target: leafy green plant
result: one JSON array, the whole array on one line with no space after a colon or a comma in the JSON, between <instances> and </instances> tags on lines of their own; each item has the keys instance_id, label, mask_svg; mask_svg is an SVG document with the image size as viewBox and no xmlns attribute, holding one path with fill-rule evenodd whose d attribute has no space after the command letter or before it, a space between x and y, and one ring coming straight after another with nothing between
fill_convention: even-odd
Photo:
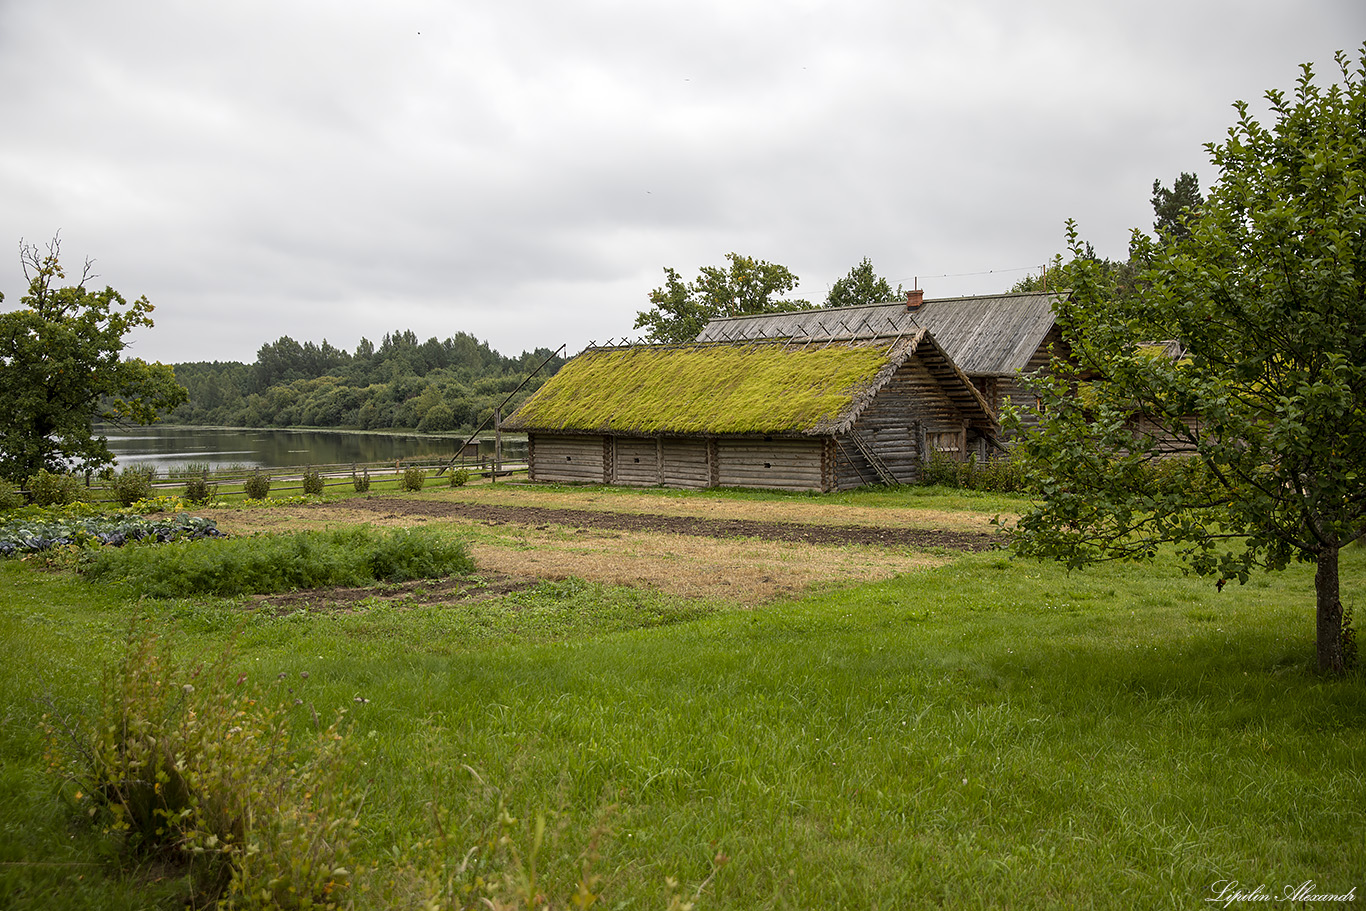
<instances>
[{"instance_id":1,"label":"leafy green plant","mask_svg":"<svg viewBox=\"0 0 1366 911\"><path fill-rule=\"evenodd\" d=\"M29 501L38 506L59 506L74 503L81 499L81 483L73 476L68 474L50 473L45 468L40 470L27 480Z\"/></svg>"},{"instance_id":2,"label":"leafy green plant","mask_svg":"<svg viewBox=\"0 0 1366 911\"><path fill-rule=\"evenodd\" d=\"M271 485L270 475L262 473L258 467L244 480L244 492L247 498L257 500L263 500L268 497Z\"/></svg>"},{"instance_id":3,"label":"leafy green plant","mask_svg":"<svg viewBox=\"0 0 1366 911\"><path fill-rule=\"evenodd\" d=\"M468 484L472 476L472 472L468 468L462 467L451 472L449 476L449 482L451 487L462 487Z\"/></svg>"},{"instance_id":4,"label":"leafy green plant","mask_svg":"<svg viewBox=\"0 0 1366 911\"><path fill-rule=\"evenodd\" d=\"M400 488L405 491L418 491L422 489L425 483L426 476L426 472L418 466L408 466L404 470L400 480Z\"/></svg>"},{"instance_id":5,"label":"leafy green plant","mask_svg":"<svg viewBox=\"0 0 1366 911\"><path fill-rule=\"evenodd\" d=\"M308 466L302 474L302 483L303 491L305 495L315 496L320 495L324 492L324 480L320 472L312 466Z\"/></svg>"},{"instance_id":6,"label":"leafy green plant","mask_svg":"<svg viewBox=\"0 0 1366 911\"><path fill-rule=\"evenodd\" d=\"M218 485L209 480L207 470L196 476L192 476L187 479L185 488L182 494L185 500L195 504L201 504L209 502L217 496Z\"/></svg>"},{"instance_id":7,"label":"leafy green plant","mask_svg":"<svg viewBox=\"0 0 1366 911\"><path fill-rule=\"evenodd\" d=\"M368 492L372 483L367 469L362 469L362 473L358 476L353 469L352 476L353 489L359 493Z\"/></svg>"},{"instance_id":8,"label":"leafy green plant","mask_svg":"<svg viewBox=\"0 0 1366 911\"><path fill-rule=\"evenodd\" d=\"M380 581L403 581L472 571L474 566L463 541L431 528L378 530L368 525L347 528L289 534L267 534L146 548L107 549L87 554L79 569L90 580L119 582L141 595L153 597L179 597L200 593L227 596L329 586L358 586Z\"/></svg>"},{"instance_id":9,"label":"leafy green plant","mask_svg":"<svg viewBox=\"0 0 1366 911\"><path fill-rule=\"evenodd\" d=\"M148 466L128 466L113 479L112 488L115 498L121 505L128 506L151 497L153 492L153 484L156 474L155 468Z\"/></svg>"},{"instance_id":10,"label":"leafy green plant","mask_svg":"<svg viewBox=\"0 0 1366 911\"><path fill-rule=\"evenodd\" d=\"M110 514L90 516L70 516L57 511L31 509L18 513L14 518L0 521L0 556L12 556L19 553L35 553L66 546L93 547L104 545L120 546L137 541L157 543L222 536L213 520L177 513L166 519L151 520L133 514Z\"/></svg>"}]
</instances>

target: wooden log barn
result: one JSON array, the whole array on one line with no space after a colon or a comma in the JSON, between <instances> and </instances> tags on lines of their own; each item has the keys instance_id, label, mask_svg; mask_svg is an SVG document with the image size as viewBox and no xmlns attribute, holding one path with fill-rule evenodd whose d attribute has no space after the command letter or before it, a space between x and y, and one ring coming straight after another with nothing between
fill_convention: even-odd
<instances>
[{"instance_id":1,"label":"wooden log barn","mask_svg":"<svg viewBox=\"0 0 1366 911\"><path fill-rule=\"evenodd\" d=\"M871 484L914 483L931 452L942 451L960 459L983 448L1001 432L993 408L927 329L906 325L903 331L694 343L689 345L591 347L575 357L502 424L503 429L528 433L530 479L537 482L573 482L694 488L732 486L829 492Z\"/></svg>"}]
</instances>

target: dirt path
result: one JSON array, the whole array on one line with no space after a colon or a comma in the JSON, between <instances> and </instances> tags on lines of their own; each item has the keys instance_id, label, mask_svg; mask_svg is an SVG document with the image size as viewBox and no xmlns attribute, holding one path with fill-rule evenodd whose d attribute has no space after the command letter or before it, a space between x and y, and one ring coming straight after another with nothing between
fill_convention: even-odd
<instances>
[{"instance_id":1,"label":"dirt path","mask_svg":"<svg viewBox=\"0 0 1366 911\"><path fill-rule=\"evenodd\" d=\"M527 506L509 506L392 498L349 499L347 506L353 510L374 512L379 519L414 518L455 519L493 524L513 524L541 527L552 525L605 530L722 538L741 538L825 545L873 545L924 550L935 548L968 551L985 551L999 544L999 538L991 533L856 525L831 525L732 519L712 519L684 516L612 512Z\"/></svg>"}]
</instances>

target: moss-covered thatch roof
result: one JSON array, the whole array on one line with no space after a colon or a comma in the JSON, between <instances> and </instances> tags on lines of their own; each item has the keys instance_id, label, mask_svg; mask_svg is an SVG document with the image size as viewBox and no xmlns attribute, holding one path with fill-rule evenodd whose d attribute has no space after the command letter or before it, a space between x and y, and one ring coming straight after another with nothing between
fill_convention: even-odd
<instances>
[{"instance_id":1,"label":"moss-covered thatch roof","mask_svg":"<svg viewBox=\"0 0 1366 911\"><path fill-rule=\"evenodd\" d=\"M918 336L891 344L793 347L770 343L676 347L646 346L590 349L574 358L502 425L511 430L610 432L626 434L829 434L845 428L905 359L914 352Z\"/></svg>"}]
</instances>

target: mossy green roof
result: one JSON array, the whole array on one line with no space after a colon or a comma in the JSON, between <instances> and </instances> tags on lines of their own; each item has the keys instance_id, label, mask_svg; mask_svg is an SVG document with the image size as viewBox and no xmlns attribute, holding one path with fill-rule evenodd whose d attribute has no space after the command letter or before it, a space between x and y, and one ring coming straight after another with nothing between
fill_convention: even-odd
<instances>
[{"instance_id":1,"label":"mossy green roof","mask_svg":"<svg viewBox=\"0 0 1366 911\"><path fill-rule=\"evenodd\" d=\"M789 348L776 344L757 344L680 347L641 347L590 349L569 362L503 424L509 429L653 434L730 433L829 433L846 422L859 403L886 376L891 353L887 345Z\"/></svg>"}]
</instances>

